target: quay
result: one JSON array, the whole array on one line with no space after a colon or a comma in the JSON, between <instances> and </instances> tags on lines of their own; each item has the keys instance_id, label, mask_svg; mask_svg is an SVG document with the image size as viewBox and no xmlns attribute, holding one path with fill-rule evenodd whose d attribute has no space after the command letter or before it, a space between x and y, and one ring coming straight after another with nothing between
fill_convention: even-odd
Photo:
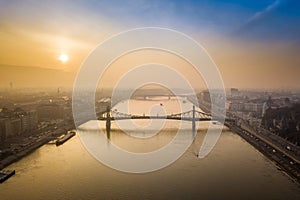
<instances>
[{"instance_id":1,"label":"quay","mask_svg":"<svg viewBox=\"0 0 300 200\"><path fill-rule=\"evenodd\" d=\"M18 145L14 148L10 150L10 155L6 156L0 160L0 170L21 159L31 153L35 150L57 137L67 130L74 129L74 127L70 125L66 125L52 131L48 131L41 136L37 137L38 138L33 138L28 142L26 144L22 143L16 144Z\"/></svg>"},{"instance_id":2,"label":"quay","mask_svg":"<svg viewBox=\"0 0 300 200\"><path fill-rule=\"evenodd\" d=\"M293 144L278 136L268 132L267 130L260 128L255 129L249 125L243 122L237 125L235 121L226 120L224 125L228 127L231 131L237 134L259 151L277 165L279 170L281 170L285 172L291 177L299 183L300 183L300 147ZM199 107L206 112L210 112L210 105L199 101Z\"/></svg>"},{"instance_id":3,"label":"quay","mask_svg":"<svg viewBox=\"0 0 300 200\"><path fill-rule=\"evenodd\" d=\"M300 183L300 164L298 156L294 154L288 150L281 147L277 145L270 141L270 139L255 131L249 127L245 125L238 126L234 124L230 123L225 123L226 126L230 128L233 132L237 134L245 140L273 162L279 167L279 170L283 170L284 171L291 177L295 180Z\"/></svg>"}]
</instances>

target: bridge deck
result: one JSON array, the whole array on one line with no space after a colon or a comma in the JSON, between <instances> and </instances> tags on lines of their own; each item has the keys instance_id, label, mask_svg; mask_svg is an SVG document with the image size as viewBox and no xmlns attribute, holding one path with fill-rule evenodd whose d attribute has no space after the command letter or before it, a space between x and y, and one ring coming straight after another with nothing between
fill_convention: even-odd
<instances>
[{"instance_id":1,"label":"bridge deck","mask_svg":"<svg viewBox=\"0 0 300 200\"><path fill-rule=\"evenodd\" d=\"M195 110L195 106L193 106L193 109L189 111L181 113L165 115L164 116L154 115L138 115L123 113L116 111L110 110L108 113L108 111L101 113L99 118L97 119L100 120L120 120L139 119L163 119L174 120L193 121L218 121L223 118L220 118L216 116L212 117L210 113L201 112Z\"/></svg>"},{"instance_id":2,"label":"bridge deck","mask_svg":"<svg viewBox=\"0 0 300 200\"><path fill-rule=\"evenodd\" d=\"M137 119L163 119L176 120L193 121L193 120L198 121L210 121L214 119L210 118L197 118L185 117L181 117L165 116L130 116L126 117L112 117L109 119L114 120L120 120ZM101 117L97 119L100 120L107 120L107 117Z\"/></svg>"}]
</instances>

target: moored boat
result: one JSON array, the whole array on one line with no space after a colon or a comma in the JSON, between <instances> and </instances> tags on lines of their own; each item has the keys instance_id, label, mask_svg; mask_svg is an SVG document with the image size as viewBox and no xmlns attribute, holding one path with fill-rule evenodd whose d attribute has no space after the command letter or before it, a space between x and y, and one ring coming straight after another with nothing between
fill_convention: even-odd
<instances>
[{"instance_id":1,"label":"moored boat","mask_svg":"<svg viewBox=\"0 0 300 200\"><path fill-rule=\"evenodd\" d=\"M61 145L74 136L75 136L76 132L75 131L71 131L69 132L65 135L63 135L65 136L61 138L57 140L56 141L56 146L57 146Z\"/></svg>"},{"instance_id":2,"label":"moored boat","mask_svg":"<svg viewBox=\"0 0 300 200\"><path fill-rule=\"evenodd\" d=\"M0 171L0 183L2 183L15 174L15 170L4 170Z\"/></svg>"}]
</instances>

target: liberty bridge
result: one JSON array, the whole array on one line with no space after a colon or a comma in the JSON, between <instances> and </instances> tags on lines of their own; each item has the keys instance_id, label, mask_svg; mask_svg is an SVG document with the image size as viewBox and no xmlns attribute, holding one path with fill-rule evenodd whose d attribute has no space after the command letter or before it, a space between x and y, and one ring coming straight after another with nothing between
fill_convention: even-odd
<instances>
[{"instance_id":1,"label":"liberty bridge","mask_svg":"<svg viewBox=\"0 0 300 200\"><path fill-rule=\"evenodd\" d=\"M144 115L136 115L124 113L115 110L111 110L108 106L106 112L101 113L99 118L97 119L102 121L106 121L106 131L109 135L111 126L111 121L118 120L139 119L159 119L176 120L191 121L192 123L192 128L193 134L196 130L196 122L199 121L207 121L218 120L212 118L211 114L203 112L198 111L196 110L194 105L193 104L192 110L185 112L173 114L165 115L164 116L160 115L148 115L142 114Z\"/></svg>"}]
</instances>

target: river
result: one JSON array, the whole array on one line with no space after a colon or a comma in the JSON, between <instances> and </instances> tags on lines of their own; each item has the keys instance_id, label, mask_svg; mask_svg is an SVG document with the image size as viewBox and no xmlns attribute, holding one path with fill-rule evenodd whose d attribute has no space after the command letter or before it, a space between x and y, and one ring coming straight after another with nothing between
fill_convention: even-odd
<instances>
[{"instance_id":1,"label":"river","mask_svg":"<svg viewBox=\"0 0 300 200\"><path fill-rule=\"evenodd\" d=\"M210 122L201 122L195 140L185 153L174 163L162 169L150 173L132 174L118 171L105 166L90 155L83 146L78 134L62 145L58 147L54 145L46 144L21 160L11 165L6 169L16 169L16 174L0 186L0 194L1 200L29 199L57 200L62 199L134 199L224 199L300 199L300 189L299 184L295 182L283 172L278 169L276 165L236 134L224 128L220 138L213 150L207 157L200 159L195 156L199 150ZM160 148L173 139L179 126L180 121L167 121L160 132L155 134L151 128L138 130L126 126L127 134L117 128L116 124L112 121L111 142L129 151L136 152L148 152ZM158 115L165 114L159 106L167 106L172 100L152 100L147 101L131 100L131 112L142 113L141 109L153 104L152 111ZM89 126L95 122L89 122L84 124L86 135L93 131ZM147 120L134 121L141 126L149 125ZM113 109L122 110L123 105L119 104ZM190 122L184 122L184 128L190 126ZM153 127L162 125L158 123ZM187 108L192 108L187 103Z\"/></svg>"}]
</instances>

